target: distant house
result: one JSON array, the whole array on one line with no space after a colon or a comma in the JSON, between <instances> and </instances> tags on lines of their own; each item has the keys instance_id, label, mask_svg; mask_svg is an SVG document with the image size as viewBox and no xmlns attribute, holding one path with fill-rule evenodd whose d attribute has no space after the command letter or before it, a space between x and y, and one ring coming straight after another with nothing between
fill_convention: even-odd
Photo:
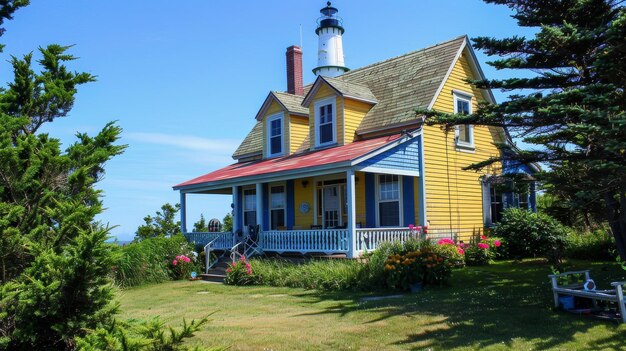
<instances>
[{"instance_id":1,"label":"distant house","mask_svg":"<svg viewBox=\"0 0 626 351\"><path fill-rule=\"evenodd\" d=\"M415 111L419 107L459 113L471 113L481 101L494 102L491 91L475 89L465 80L483 78L483 74L466 36L461 37L350 71L344 64L342 43L343 25L336 8L329 6L322 9L316 32L319 37L318 67L314 68L317 78L311 85L302 86L302 51L296 45L287 49L288 92L270 92L256 115L252 129L233 155L234 164L173 186L181 195L183 232L187 232L185 225L185 194L231 194L233 201L233 233L187 233L190 239L201 244L211 243L214 248L227 249L236 244L251 226L260 226L254 252L342 253L351 258L374 248L382 241L403 240L416 233L407 228L413 224L426 228L430 236L468 240L496 221L502 209L513 205L535 209L534 185L514 188L499 180L502 173L513 172L532 174L533 170L525 166L505 165L493 166L479 173L461 168L500 153L493 143L508 141L505 130L491 127L465 125L447 133L438 126L424 126Z\"/></svg>"}]
</instances>

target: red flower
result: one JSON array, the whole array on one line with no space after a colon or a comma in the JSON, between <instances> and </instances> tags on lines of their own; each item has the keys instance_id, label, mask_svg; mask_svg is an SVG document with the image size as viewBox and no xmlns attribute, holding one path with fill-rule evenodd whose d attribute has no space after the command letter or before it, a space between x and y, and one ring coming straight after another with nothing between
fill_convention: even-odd
<instances>
[{"instance_id":1,"label":"red flower","mask_svg":"<svg viewBox=\"0 0 626 351\"><path fill-rule=\"evenodd\" d=\"M487 240L488 239L487 236L483 235L481 235L481 239L483 240Z\"/></svg>"},{"instance_id":2,"label":"red flower","mask_svg":"<svg viewBox=\"0 0 626 351\"><path fill-rule=\"evenodd\" d=\"M462 255L464 255L465 251L461 248L459 248L461 247L457 248L458 253Z\"/></svg>"},{"instance_id":3,"label":"red flower","mask_svg":"<svg viewBox=\"0 0 626 351\"><path fill-rule=\"evenodd\" d=\"M489 247L489 245L484 243L481 243L477 244L477 247L481 249L488 249Z\"/></svg>"},{"instance_id":4,"label":"red flower","mask_svg":"<svg viewBox=\"0 0 626 351\"><path fill-rule=\"evenodd\" d=\"M175 258L172 262L172 263L175 267L178 263L178 262Z\"/></svg>"},{"instance_id":5,"label":"red flower","mask_svg":"<svg viewBox=\"0 0 626 351\"><path fill-rule=\"evenodd\" d=\"M499 240L495 240L494 243L493 243L495 247L499 247L501 246L501 242Z\"/></svg>"}]
</instances>

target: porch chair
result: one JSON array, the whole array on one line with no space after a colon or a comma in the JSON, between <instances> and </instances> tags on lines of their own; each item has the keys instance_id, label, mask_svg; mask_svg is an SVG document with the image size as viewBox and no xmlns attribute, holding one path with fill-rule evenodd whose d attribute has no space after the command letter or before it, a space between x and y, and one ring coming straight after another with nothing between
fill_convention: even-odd
<instances>
[{"instance_id":1,"label":"porch chair","mask_svg":"<svg viewBox=\"0 0 626 351\"><path fill-rule=\"evenodd\" d=\"M245 239L244 247L244 251L243 253L246 257L252 254L262 252L257 248L259 247L258 242L259 238L260 226L258 225L250 225L248 228L248 235Z\"/></svg>"}]
</instances>

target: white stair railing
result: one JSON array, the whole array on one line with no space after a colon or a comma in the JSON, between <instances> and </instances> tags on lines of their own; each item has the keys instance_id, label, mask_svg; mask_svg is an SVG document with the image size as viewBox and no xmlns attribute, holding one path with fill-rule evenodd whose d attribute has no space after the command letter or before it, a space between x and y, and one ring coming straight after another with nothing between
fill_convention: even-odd
<instances>
[{"instance_id":1,"label":"white stair railing","mask_svg":"<svg viewBox=\"0 0 626 351\"><path fill-rule=\"evenodd\" d=\"M212 239L204 246L205 258L205 272L207 275L209 270L218 262L220 257L216 257L216 260L211 260L211 253L216 250L223 250L232 246L232 242L234 241L234 237L233 233L229 232L223 232L219 233L207 233L212 235ZM206 233L192 233L195 234L208 234Z\"/></svg>"}]
</instances>

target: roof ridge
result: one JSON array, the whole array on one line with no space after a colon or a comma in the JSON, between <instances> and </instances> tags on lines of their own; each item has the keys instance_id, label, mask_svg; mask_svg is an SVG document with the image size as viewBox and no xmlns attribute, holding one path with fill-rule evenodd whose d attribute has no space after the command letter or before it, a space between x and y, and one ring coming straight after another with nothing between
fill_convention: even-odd
<instances>
[{"instance_id":1,"label":"roof ridge","mask_svg":"<svg viewBox=\"0 0 626 351\"><path fill-rule=\"evenodd\" d=\"M403 54L381 61L376 62L368 65L353 69L339 76L335 77L336 78L344 77L349 76L354 73L366 69L385 63L406 57L407 56L433 49L449 44L455 41L463 38L463 39L467 37L467 35L462 35L452 39L442 42L423 48L419 49Z\"/></svg>"}]
</instances>

